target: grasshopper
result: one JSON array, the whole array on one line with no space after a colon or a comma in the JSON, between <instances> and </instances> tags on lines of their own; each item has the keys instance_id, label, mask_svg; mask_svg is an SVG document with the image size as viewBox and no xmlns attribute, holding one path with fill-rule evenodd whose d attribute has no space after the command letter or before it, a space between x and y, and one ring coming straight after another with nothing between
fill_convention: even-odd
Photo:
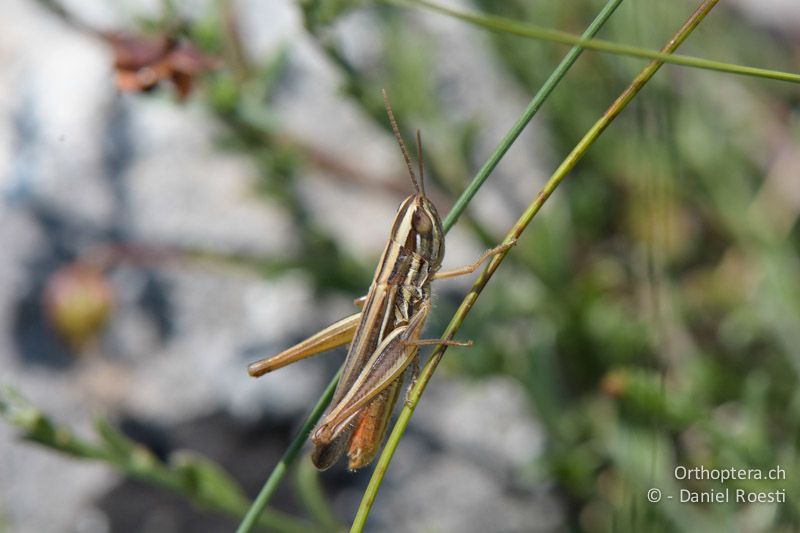
<instances>
[{"instance_id":1,"label":"grasshopper","mask_svg":"<svg viewBox=\"0 0 800 533\"><path fill-rule=\"evenodd\" d=\"M425 193L420 130L416 133L419 177L415 174L408 151L399 131L387 94L383 90L383 98L390 124L408 169L414 192L401 203L391 229L390 236L377 267L367 295L354 301L363 310L339 321L283 352L250 364L247 370L251 376L258 377L296 361L350 342L341 378L336 388L328 411L310 435L314 446L312 461L319 470L329 469L346 451L351 471L362 468L372 461L382 444L391 415L400 393L407 367L412 366L412 384L418 372L418 348L423 345L441 344L469 346L472 342L420 338L422 330L431 308L431 282L435 279L449 278L473 272L490 256L508 250L514 241L489 250L473 264L451 271L439 271L444 254L444 234L437 210Z\"/></svg>"}]
</instances>

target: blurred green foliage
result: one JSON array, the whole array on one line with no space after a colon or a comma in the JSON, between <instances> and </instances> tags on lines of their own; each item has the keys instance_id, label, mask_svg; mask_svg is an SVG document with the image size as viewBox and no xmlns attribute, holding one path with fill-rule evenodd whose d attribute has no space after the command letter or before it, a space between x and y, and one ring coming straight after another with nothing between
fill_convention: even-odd
<instances>
[{"instance_id":1,"label":"blurred green foliage","mask_svg":"<svg viewBox=\"0 0 800 533\"><path fill-rule=\"evenodd\" d=\"M217 464L198 454L187 450L176 451L163 462L144 446L132 440L102 417L95 420L96 442L91 442L76 435L66 428L59 426L12 389L5 388L0 391L0 413L8 422L21 430L27 440L43 445L75 458L98 460L106 462L132 478L181 493L199 508L225 513L237 518L243 516L249 507L249 503L244 493L234 479ZM315 530L309 523L297 520L285 514L269 510L261 518L261 525L276 531L291 533Z\"/></svg>"},{"instance_id":2,"label":"blurred green foliage","mask_svg":"<svg viewBox=\"0 0 800 533\"><path fill-rule=\"evenodd\" d=\"M792 339L800 329L796 210L780 231L772 225L767 211L788 206L759 203L771 181L789 177L771 174L769 161L778 155L772 134L789 146L797 144L797 119L785 85L667 67L597 143L558 193L560 198L534 226L520 247L540 252L530 271L499 278L498 284L516 285L516 276L533 275L538 285L518 320L533 316L530 327L494 336L495 343L480 342L469 358L450 359L477 376L487 371L486 355L497 361L492 369L522 379L551 436L551 452L531 466L532 475L554 476L570 504L572 527L589 531L673 531L726 530L724 524L748 524L757 531L795 530L799 508L790 501L798 488L796 457L798 418L790 406L797 405L797 343ZM762 490L786 489L789 503L758 513L749 506L722 505L648 504L645 490L658 486L666 493L677 486L671 469L676 465L767 469L779 465L787 469L786 481L762 483ZM565 153L629 78L634 61L587 53L544 107L556 153ZM719 8L682 51L745 64L774 63L791 71L789 45L748 25L734 13ZM622 7L602 38L654 48L681 15L675 5L634 3ZM560 48L494 34L497 57L524 87L537 88L561 53ZM550 27L579 29L594 7L593 2L572 2L568 11L556 2L481 2L485 11ZM480 303L470 324L486 325L515 310L504 305L497 286ZM713 480L692 488L720 488ZM708 27L729 28L724 37ZM752 55L757 43L768 53ZM731 482L731 490L749 482ZM481 331L470 335L485 340Z\"/></svg>"}]
</instances>

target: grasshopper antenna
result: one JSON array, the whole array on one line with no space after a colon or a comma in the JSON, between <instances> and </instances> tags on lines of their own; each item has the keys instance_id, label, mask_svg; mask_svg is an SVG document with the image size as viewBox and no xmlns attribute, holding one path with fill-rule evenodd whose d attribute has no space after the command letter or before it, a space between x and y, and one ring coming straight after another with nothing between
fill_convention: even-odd
<instances>
[{"instance_id":1,"label":"grasshopper antenna","mask_svg":"<svg viewBox=\"0 0 800 533\"><path fill-rule=\"evenodd\" d=\"M403 157L407 166L414 188L416 192L424 194L424 191L421 187L414 172L410 157L406 146L402 138L390 104L386 90L382 88L382 94L385 106L393 132L402 152Z\"/></svg>"}]
</instances>

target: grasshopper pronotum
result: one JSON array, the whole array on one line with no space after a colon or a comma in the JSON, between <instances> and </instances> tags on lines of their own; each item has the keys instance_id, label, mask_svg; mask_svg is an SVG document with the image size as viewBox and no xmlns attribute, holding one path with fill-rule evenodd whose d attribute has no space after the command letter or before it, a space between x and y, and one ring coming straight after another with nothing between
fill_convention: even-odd
<instances>
[{"instance_id":1,"label":"grasshopper pronotum","mask_svg":"<svg viewBox=\"0 0 800 533\"><path fill-rule=\"evenodd\" d=\"M367 295L355 301L363 310L339 321L296 345L276 355L250 364L248 370L251 376L257 377L304 358L335 347L350 343L341 378L334 393L329 410L310 435L315 447L311 458L318 469L331 467L347 451L350 470L362 468L372 461L380 447L401 388L405 371L413 362L415 370L419 346L433 344L471 345L457 341L423 340L420 336L431 306L430 281L474 272L480 264L492 255L507 250L514 242L488 250L474 263L459 269L439 272L444 252L444 234L440 217L424 190L421 140L419 130L416 135L419 169L419 181L414 171L408 151L402 139L385 91L383 97L390 123L408 169L414 192L401 203L392 227L389 240L383 252Z\"/></svg>"}]
</instances>

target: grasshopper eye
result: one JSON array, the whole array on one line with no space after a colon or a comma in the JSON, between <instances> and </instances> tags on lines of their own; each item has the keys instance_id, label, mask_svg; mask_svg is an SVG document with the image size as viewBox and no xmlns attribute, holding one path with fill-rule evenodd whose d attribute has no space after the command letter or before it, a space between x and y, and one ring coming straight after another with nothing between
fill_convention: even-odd
<instances>
[{"instance_id":1,"label":"grasshopper eye","mask_svg":"<svg viewBox=\"0 0 800 533\"><path fill-rule=\"evenodd\" d=\"M413 214L412 224L415 230L419 233L431 233L433 225L431 220L429 216L425 213L418 210Z\"/></svg>"}]
</instances>

